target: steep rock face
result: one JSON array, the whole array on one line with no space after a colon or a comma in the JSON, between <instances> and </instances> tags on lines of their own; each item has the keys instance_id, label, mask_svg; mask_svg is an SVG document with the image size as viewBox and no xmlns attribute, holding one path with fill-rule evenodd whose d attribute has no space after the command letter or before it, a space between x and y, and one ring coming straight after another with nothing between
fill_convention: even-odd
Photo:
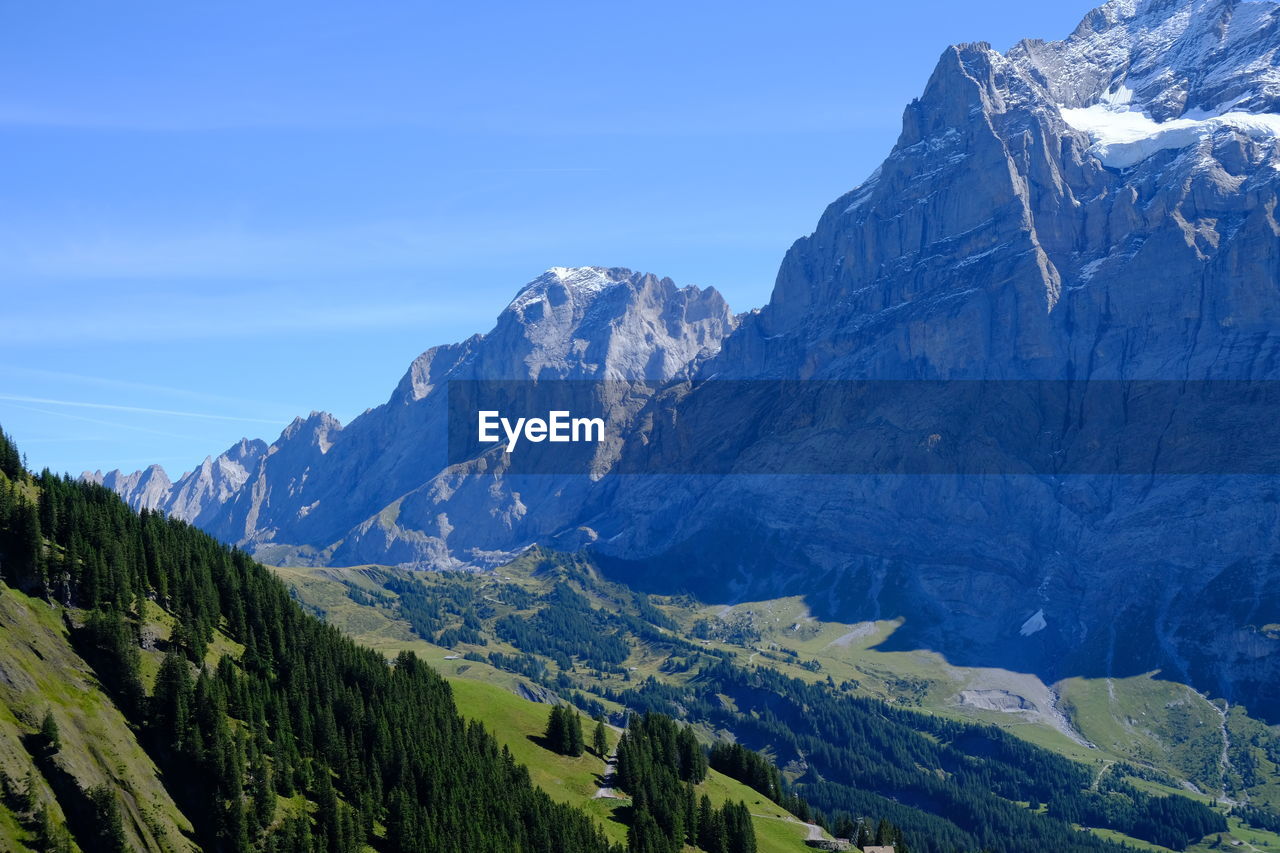
<instances>
[{"instance_id":1,"label":"steep rock face","mask_svg":"<svg viewBox=\"0 0 1280 853\"><path fill-rule=\"evenodd\" d=\"M1280 112L1280 73L1275 56L1278 23L1272 3L1213 0L1146 2L1128 1L1109 3L1089 13L1067 41L1047 43L1037 40L1023 41L1008 57L1042 85L1055 103L1067 107L1085 107L1097 102L1101 94L1124 87L1154 120L1162 122L1196 113L1216 114L1234 110L1257 114Z\"/></svg>"},{"instance_id":2,"label":"steep rock face","mask_svg":"<svg viewBox=\"0 0 1280 853\"><path fill-rule=\"evenodd\" d=\"M328 455L343 438L343 427L337 419L325 412L313 412L306 418L295 418L274 443L261 452L254 469L234 492L200 510L199 522L206 530L227 541L244 542L273 539L283 526L305 519L316 507L315 501L308 500L315 478L321 477Z\"/></svg>"},{"instance_id":3,"label":"steep rock face","mask_svg":"<svg viewBox=\"0 0 1280 853\"><path fill-rule=\"evenodd\" d=\"M164 503L169 514L198 525L207 523L216 507L231 499L257 469L259 463L267 451L267 444L260 440L243 440L216 458L207 457L197 469L184 475L172 487Z\"/></svg>"},{"instance_id":4,"label":"steep rock face","mask_svg":"<svg viewBox=\"0 0 1280 853\"><path fill-rule=\"evenodd\" d=\"M466 354L430 351L416 361L376 421L371 415L354 422L371 445L427 447L429 452L413 477L402 477L404 464L383 452L372 471L375 477L397 478L402 485L372 501L382 511L365 514L325 558L339 564L379 561L438 566L489 565L534 542L574 526L595 483L584 477L507 477L502 458L488 457L452 467L445 467L446 408L443 383L449 380L504 379L647 381L658 383L687 375L699 361L713 355L736 321L722 297L713 289L677 288L671 280L621 269L554 268L522 289L500 317L493 331L466 343ZM610 402L621 423L638 410L643 400L623 396ZM404 437L388 443L387 435ZM637 385L644 394L650 385Z\"/></svg>"},{"instance_id":5,"label":"steep rock face","mask_svg":"<svg viewBox=\"0 0 1280 853\"><path fill-rule=\"evenodd\" d=\"M907 107L899 143L871 179L827 208L815 231L787 252L769 305L743 321L702 374L743 377L829 378L1278 379L1280 350L1280 151L1269 110L1276 110L1280 15L1275 3L1169 2L1112 2L1096 11L1063 43L1024 42L1005 55L977 43L947 49L920 99ZM622 483L595 522L601 550L618 572L666 587L678 580L719 596L807 592L817 608L848 618L904 618L891 645L941 649L960 662L1031 669L1048 677L1162 670L1225 697L1274 706L1280 697L1280 643L1262 627L1280 618L1277 482L1271 477L1029 476L639 478ZM822 437L798 432L775 446L743 443L741 456L779 453Z\"/></svg>"},{"instance_id":6,"label":"steep rock face","mask_svg":"<svg viewBox=\"0 0 1280 853\"><path fill-rule=\"evenodd\" d=\"M718 295L618 269L556 269L525 286L488 334L423 353L386 403L342 428L321 415L293 425L226 498L210 472L181 508L206 528L271 560L349 564L370 561L436 566L486 565L532 541L591 547L630 583L730 597L805 594L817 610L846 619L902 618L890 646L938 648L957 662L1031 670L1044 676L1124 674L1159 669L1259 711L1280 706L1280 483L1273 477L1169 476L513 477L491 456L446 468L444 392L449 379L681 379L685 377L835 379L1276 379L1280 366L1280 72L1280 11L1276 3L1229 0L1116 0L1095 11L1064 42L1023 42L1003 55L980 43L948 48L922 94L904 112L902 136L866 183L836 200L783 260L770 304L736 324ZM755 415L729 406L724 433L742 458L767 458L831 440L812 430L763 443L734 428ZM162 472L109 476L130 499L172 509ZM631 447L647 441L649 424L637 408L622 415Z\"/></svg>"}]
</instances>

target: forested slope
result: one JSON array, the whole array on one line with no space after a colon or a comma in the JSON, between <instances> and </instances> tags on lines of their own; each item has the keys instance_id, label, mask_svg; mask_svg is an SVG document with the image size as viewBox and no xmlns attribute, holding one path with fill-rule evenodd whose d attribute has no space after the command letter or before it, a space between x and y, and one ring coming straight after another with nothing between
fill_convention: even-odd
<instances>
[{"instance_id":1,"label":"forested slope","mask_svg":"<svg viewBox=\"0 0 1280 853\"><path fill-rule=\"evenodd\" d=\"M6 844L15 848L109 850L201 848L208 850L451 851L605 851L611 847L586 815L549 799L484 728L459 717L446 681L407 653L392 665L302 610L279 581L254 561L184 523L146 512L135 514L107 489L51 474L28 475L12 443L0 433L0 636L9 652L38 624L42 643L62 637L64 660L44 659L36 678L6 677L4 724L27 752L31 778L6 779L0 825ZM42 735L43 714L76 678L93 716L112 715L119 723L93 739ZM93 789L57 769L78 764L108 767ZM100 751L126 750L131 761L103 762ZM72 718L60 709L52 718L67 724ZM154 801L143 809L140 790Z\"/></svg>"},{"instance_id":2,"label":"forested slope","mask_svg":"<svg viewBox=\"0 0 1280 853\"><path fill-rule=\"evenodd\" d=\"M807 658L756 633L764 619L743 623L726 607L704 607L683 597L647 596L601 578L589 557L534 549L491 574L464 572L408 573L384 567L285 573L309 600L323 601L326 614L355 630L363 622L418 633L420 647L448 672L494 680L501 669L531 692L554 693L591 715L606 713L621 726L630 714L656 711L698 728L705 739L733 740L769 755L787 778L770 781L756 768L732 773L760 790L800 797L813 809L812 818L839 837L860 823L887 821L900 829L914 853L1057 851L1116 851L1128 845L1169 850L1201 849L1232 828L1242 838L1239 822L1206 797L1178 791L1161 774L1071 742L1074 758L992 726L912 706L905 691L889 703L864 690L854 678L872 678L873 670L836 667L838 655ZM784 610L775 635L802 633L802 618ZM742 630L741 645L715 639ZM696 615L726 611L710 625ZM829 630L832 638L851 626Z\"/></svg>"}]
</instances>

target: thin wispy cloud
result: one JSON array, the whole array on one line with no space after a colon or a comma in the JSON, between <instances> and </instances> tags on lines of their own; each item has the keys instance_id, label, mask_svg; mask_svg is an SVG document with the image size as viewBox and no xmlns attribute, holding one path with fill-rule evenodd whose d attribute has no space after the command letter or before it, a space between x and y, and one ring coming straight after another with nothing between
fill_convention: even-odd
<instances>
[{"instance_id":1,"label":"thin wispy cloud","mask_svg":"<svg viewBox=\"0 0 1280 853\"><path fill-rule=\"evenodd\" d=\"M207 224L170 227L138 226L104 230L97 225L72 228L63 223L54 231L46 224L6 236L0 244L0 272L11 280L24 278L154 280L206 280L233 277L270 281L278 278L356 276L365 280L420 275L422 270L455 264L469 268L477 257L507 256L563 241L564 229L593 223L597 231L603 224L583 215L577 222L532 221L506 212L506 220L491 217L486 230L457 218L455 210L477 196L498 198L509 189L505 184L480 188L471 186L434 197L434 211L419 219L385 220L292 227ZM627 234L630 229L619 224L612 233ZM493 172L496 176L512 170L500 169ZM607 221L603 233L610 233Z\"/></svg>"},{"instance_id":2,"label":"thin wispy cloud","mask_svg":"<svg viewBox=\"0 0 1280 853\"><path fill-rule=\"evenodd\" d=\"M521 108L488 109L459 104L447 111L413 111L396 104L373 110L350 105L342 110L329 103L301 111L293 104L275 104L273 109L245 109L243 105L184 110L173 105L120 104L115 111L103 112L82 104L68 104L59 108L18 103L0 103L0 127L25 128L70 132L160 134L199 134L225 132L400 130L464 136L475 135L539 138L576 137L631 137L664 138L802 135L897 127L897 115L846 103L798 99L792 92L791 99L762 104L756 99L683 104L580 106L571 112L561 109L559 103L523 104ZM551 112L559 113L554 121L546 118Z\"/></svg>"},{"instance_id":3,"label":"thin wispy cloud","mask_svg":"<svg viewBox=\"0 0 1280 853\"><path fill-rule=\"evenodd\" d=\"M9 406L20 409L62 419L92 424L111 428L172 438L189 439L187 435L154 429L135 425L109 421L58 411L20 404L8 401Z\"/></svg>"},{"instance_id":4,"label":"thin wispy cloud","mask_svg":"<svg viewBox=\"0 0 1280 853\"><path fill-rule=\"evenodd\" d=\"M492 320L492 311L480 312L460 298L423 299L420 295L398 299L382 295L379 302L358 299L362 291L353 285L341 296L315 289L305 298L265 295L261 289L223 287L219 291L187 294L175 288L154 298L147 288L124 289L113 303L98 307L93 313L55 313L39 303L19 307L19 311L7 318L6 333L0 337L0 347L47 346L51 344L124 343L265 338L299 334L313 340L327 334L388 329L428 328L472 319L478 328Z\"/></svg>"},{"instance_id":5,"label":"thin wispy cloud","mask_svg":"<svg viewBox=\"0 0 1280 853\"><path fill-rule=\"evenodd\" d=\"M163 385L44 369L0 365L0 374L50 381L71 383L115 390L137 391L220 404L229 403L260 408L266 405L262 401L218 394L187 388L180 388ZM275 401L269 405L280 407L282 411L295 412L309 409L304 405L290 406ZM284 421L292 418L290 414L282 417Z\"/></svg>"},{"instance_id":6,"label":"thin wispy cloud","mask_svg":"<svg viewBox=\"0 0 1280 853\"><path fill-rule=\"evenodd\" d=\"M175 466L187 463L190 459L174 456L166 456L164 457L143 457L116 459L112 461L112 466L123 471L132 466L149 466L154 464L163 466L167 464ZM186 475L190 471L183 471L182 476ZM178 469L174 466L170 471Z\"/></svg>"},{"instance_id":7,"label":"thin wispy cloud","mask_svg":"<svg viewBox=\"0 0 1280 853\"><path fill-rule=\"evenodd\" d=\"M107 410L143 414L211 420L272 424L279 425L277 420L205 413L99 403L0 394L0 399L13 402Z\"/></svg>"}]
</instances>

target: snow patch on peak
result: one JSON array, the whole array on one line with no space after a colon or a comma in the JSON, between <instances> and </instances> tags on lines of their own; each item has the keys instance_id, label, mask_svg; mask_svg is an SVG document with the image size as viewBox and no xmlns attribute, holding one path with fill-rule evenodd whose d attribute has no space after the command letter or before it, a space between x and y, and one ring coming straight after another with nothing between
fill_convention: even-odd
<instances>
[{"instance_id":1,"label":"snow patch on peak","mask_svg":"<svg viewBox=\"0 0 1280 853\"><path fill-rule=\"evenodd\" d=\"M1044 629L1047 625L1043 609L1040 609L1024 622L1020 629L1020 635L1024 637L1028 637Z\"/></svg>"},{"instance_id":2,"label":"snow patch on peak","mask_svg":"<svg viewBox=\"0 0 1280 853\"><path fill-rule=\"evenodd\" d=\"M1133 101L1134 91L1122 83L1115 88L1104 93L1100 98L1100 105L1114 111L1128 111Z\"/></svg>"},{"instance_id":3,"label":"snow patch on peak","mask_svg":"<svg viewBox=\"0 0 1280 853\"><path fill-rule=\"evenodd\" d=\"M1280 112L1280 3L1269 0L1114 0L1090 12L1068 39L1059 42L1023 41L1006 55L1047 91L1053 101L1075 109L1101 104L1139 109L1157 121L1221 115L1233 110L1255 114Z\"/></svg>"},{"instance_id":4,"label":"snow patch on peak","mask_svg":"<svg viewBox=\"0 0 1280 853\"><path fill-rule=\"evenodd\" d=\"M1162 150L1188 147L1225 129L1235 131L1256 139L1280 138L1280 114L1255 114L1236 111L1196 118L1181 118L1160 122L1143 112L1129 109L1133 92L1121 86L1118 91L1105 93L1099 103L1083 108L1060 108L1061 115L1068 125L1089 135L1093 143L1089 151L1105 165L1114 168L1129 168Z\"/></svg>"},{"instance_id":5,"label":"snow patch on peak","mask_svg":"<svg viewBox=\"0 0 1280 853\"><path fill-rule=\"evenodd\" d=\"M343 428L341 422L330 413L322 411L312 411L307 418L297 417L282 431L280 438L272 448L278 447L281 442L289 441L305 432L319 448L321 453L326 453L332 445L332 435L341 432Z\"/></svg>"},{"instance_id":6,"label":"snow patch on peak","mask_svg":"<svg viewBox=\"0 0 1280 853\"><path fill-rule=\"evenodd\" d=\"M553 267L521 288L507 308L508 311L518 311L549 296L554 288L560 288L575 301L584 300L588 301L609 288L625 282L634 275L630 269L587 266L583 267Z\"/></svg>"},{"instance_id":7,"label":"snow patch on peak","mask_svg":"<svg viewBox=\"0 0 1280 853\"><path fill-rule=\"evenodd\" d=\"M568 286L593 290L610 283L615 283L630 277L632 271L621 268L607 268L594 266L572 267L554 266L546 272Z\"/></svg>"}]
</instances>

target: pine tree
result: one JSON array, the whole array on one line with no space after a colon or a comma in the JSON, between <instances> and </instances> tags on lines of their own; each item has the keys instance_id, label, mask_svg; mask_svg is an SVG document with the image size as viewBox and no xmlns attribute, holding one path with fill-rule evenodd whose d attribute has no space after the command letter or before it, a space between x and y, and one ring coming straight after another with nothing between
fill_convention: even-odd
<instances>
[{"instance_id":1,"label":"pine tree","mask_svg":"<svg viewBox=\"0 0 1280 853\"><path fill-rule=\"evenodd\" d=\"M705 827L705 831L700 831L700 846L709 853L738 853L731 850L723 812L719 811L713 811L709 824Z\"/></svg>"},{"instance_id":2,"label":"pine tree","mask_svg":"<svg viewBox=\"0 0 1280 853\"><path fill-rule=\"evenodd\" d=\"M13 538L5 572L13 585L29 594L42 594L45 586L43 567L43 541L38 512L32 504L19 497L14 509Z\"/></svg>"},{"instance_id":3,"label":"pine tree","mask_svg":"<svg viewBox=\"0 0 1280 853\"><path fill-rule=\"evenodd\" d=\"M112 790L107 785L100 785L89 789L88 796L94 811L94 843L91 849L108 853L124 853L128 850L127 841L122 822L116 797Z\"/></svg>"},{"instance_id":4,"label":"pine tree","mask_svg":"<svg viewBox=\"0 0 1280 853\"><path fill-rule=\"evenodd\" d=\"M667 853L666 836L648 809L638 809L635 814L628 832L628 853Z\"/></svg>"},{"instance_id":5,"label":"pine tree","mask_svg":"<svg viewBox=\"0 0 1280 853\"><path fill-rule=\"evenodd\" d=\"M585 750L585 746L580 714L574 709L566 708L566 714L568 726L568 740L566 754L576 757L582 755Z\"/></svg>"},{"instance_id":6,"label":"pine tree","mask_svg":"<svg viewBox=\"0 0 1280 853\"><path fill-rule=\"evenodd\" d=\"M15 445L7 434L0 430L0 472L11 480L18 479L24 472L21 458Z\"/></svg>"},{"instance_id":7,"label":"pine tree","mask_svg":"<svg viewBox=\"0 0 1280 853\"><path fill-rule=\"evenodd\" d=\"M43 718L40 727L40 736L47 751L51 753L56 752L61 748L60 735L57 723L50 710L47 710Z\"/></svg>"},{"instance_id":8,"label":"pine tree","mask_svg":"<svg viewBox=\"0 0 1280 853\"><path fill-rule=\"evenodd\" d=\"M726 847L735 853L756 853L757 845L753 826L751 822L750 814L744 802L726 803L722 810L722 818L725 829Z\"/></svg>"},{"instance_id":9,"label":"pine tree","mask_svg":"<svg viewBox=\"0 0 1280 853\"><path fill-rule=\"evenodd\" d=\"M712 850L714 826L716 820L716 813L712 806L709 796L703 793L699 803L697 822L697 845L705 850Z\"/></svg>"},{"instance_id":10,"label":"pine tree","mask_svg":"<svg viewBox=\"0 0 1280 853\"><path fill-rule=\"evenodd\" d=\"M150 729L168 740L167 746L178 753L190 750L192 711L194 693L189 666L185 656L172 649L164 657L157 675L153 694L149 702Z\"/></svg>"},{"instance_id":11,"label":"pine tree","mask_svg":"<svg viewBox=\"0 0 1280 853\"><path fill-rule=\"evenodd\" d=\"M48 853L72 853L72 841L70 833L65 826L55 823L47 808L41 806L37 812L35 819L36 842L39 849Z\"/></svg>"},{"instance_id":12,"label":"pine tree","mask_svg":"<svg viewBox=\"0 0 1280 853\"><path fill-rule=\"evenodd\" d=\"M699 783L705 778L708 765L706 755L699 744L691 727L685 726L680 728L676 739L680 765L679 774L681 779Z\"/></svg>"},{"instance_id":13,"label":"pine tree","mask_svg":"<svg viewBox=\"0 0 1280 853\"><path fill-rule=\"evenodd\" d=\"M22 789L14 792L15 809L21 813L33 812L39 805L38 784L34 768L28 770Z\"/></svg>"},{"instance_id":14,"label":"pine tree","mask_svg":"<svg viewBox=\"0 0 1280 853\"><path fill-rule=\"evenodd\" d=\"M692 782L685 782L683 807L685 836L685 842L690 845L696 845L698 837L698 816L699 812L695 790Z\"/></svg>"},{"instance_id":15,"label":"pine tree","mask_svg":"<svg viewBox=\"0 0 1280 853\"><path fill-rule=\"evenodd\" d=\"M563 707L558 704L553 704L549 713L545 737L548 746L552 751L562 754L567 754L570 738L568 727L569 723Z\"/></svg>"},{"instance_id":16,"label":"pine tree","mask_svg":"<svg viewBox=\"0 0 1280 853\"><path fill-rule=\"evenodd\" d=\"M593 733L593 751L599 757L603 758L607 756L608 745L606 729L602 718L597 718Z\"/></svg>"}]
</instances>

